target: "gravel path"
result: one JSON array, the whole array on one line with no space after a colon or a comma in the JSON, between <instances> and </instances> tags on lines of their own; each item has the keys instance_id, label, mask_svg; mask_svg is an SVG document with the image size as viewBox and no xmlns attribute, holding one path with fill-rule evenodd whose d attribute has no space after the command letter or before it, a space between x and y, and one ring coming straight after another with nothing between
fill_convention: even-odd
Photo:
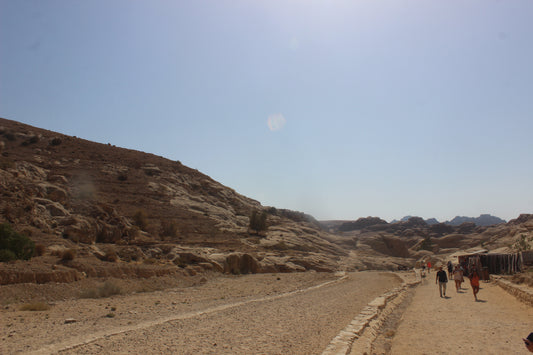
<instances>
[{"instance_id":1,"label":"gravel path","mask_svg":"<svg viewBox=\"0 0 533 355\"><path fill-rule=\"evenodd\" d=\"M447 298L440 298L438 288L435 282L435 274L430 274L416 290L410 305L407 309L392 341L392 349L391 354L503 354L524 354L528 353L521 339L533 331L533 308L522 303L493 283L481 282L481 289L478 295L479 302L475 302L468 280L463 285L463 289L456 293L454 282L448 282Z\"/></svg>"},{"instance_id":2,"label":"gravel path","mask_svg":"<svg viewBox=\"0 0 533 355\"><path fill-rule=\"evenodd\" d=\"M384 292L400 284L399 278L391 273L362 272L348 274L342 277L324 273L266 274L217 278L195 287L99 299L70 300L56 303L50 310L42 312L22 312L13 307L2 311L1 328L7 331L1 334L0 354L24 353L111 354L121 353L232 354L256 353L275 354L287 353L296 354L320 354L334 336L350 322L368 302ZM75 323L65 324L65 319L73 318Z\"/></svg>"}]
</instances>

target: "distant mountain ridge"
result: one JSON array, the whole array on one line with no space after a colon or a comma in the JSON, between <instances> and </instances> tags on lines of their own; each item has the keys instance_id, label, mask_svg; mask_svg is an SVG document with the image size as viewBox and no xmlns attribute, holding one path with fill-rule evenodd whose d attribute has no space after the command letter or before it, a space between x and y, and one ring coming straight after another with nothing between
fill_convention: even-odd
<instances>
[{"instance_id":1,"label":"distant mountain ridge","mask_svg":"<svg viewBox=\"0 0 533 355\"><path fill-rule=\"evenodd\" d=\"M502 223L506 223L506 221L498 217L487 214L481 214L480 216L475 218L473 217L457 216L450 221L446 221L445 223L453 226L457 226L463 223L468 222L472 222L479 226L489 226L498 224Z\"/></svg>"},{"instance_id":2,"label":"distant mountain ridge","mask_svg":"<svg viewBox=\"0 0 533 355\"><path fill-rule=\"evenodd\" d=\"M442 223L449 225L457 226L463 223L469 222L473 222L477 226L489 226L498 224L502 223L506 223L506 221L498 217L487 214L482 214L478 217L474 217L458 216L454 217L451 221L446 221ZM416 217L411 215L403 217L399 220L394 220L389 223L406 222L411 218ZM429 225L440 223L437 219L433 218L423 220Z\"/></svg>"},{"instance_id":3,"label":"distant mountain ridge","mask_svg":"<svg viewBox=\"0 0 533 355\"><path fill-rule=\"evenodd\" d=\"M417 216L413 216L410 215L406 216L405 216L399 220L399 221L395 219L390 222L391 224L393 223L402 222L406 222L411 218L415 217ZM424 222L429 225L440 223L437 219L433 218L428 218L430 219L425 219ZM418 218L420 218L420 217L416 217Z\"/></svg>"}]
</instances>

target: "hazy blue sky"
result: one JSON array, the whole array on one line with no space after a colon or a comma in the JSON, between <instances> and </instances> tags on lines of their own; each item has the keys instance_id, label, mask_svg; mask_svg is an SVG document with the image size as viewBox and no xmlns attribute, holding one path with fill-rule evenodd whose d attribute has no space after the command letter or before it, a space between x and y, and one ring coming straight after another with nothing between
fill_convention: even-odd
<instances>
[{"instance_id":1,"label":"hazy blue sky","mask_svg":"<svg viewBox=\"0 0 533 355\"><path fill-rule=\"evenodd\" d=\"M409 214L446 220L458 215L476 216L485 212L507 219L533 211L533 1L529 0L428 0L232 1L34 0L0 0L0 116L43 128L96 141L158 154L196 169L264 205L307 212L319 219L354 219L364 216L379 216L388 220Z\"/></svg>"}]
</instances>

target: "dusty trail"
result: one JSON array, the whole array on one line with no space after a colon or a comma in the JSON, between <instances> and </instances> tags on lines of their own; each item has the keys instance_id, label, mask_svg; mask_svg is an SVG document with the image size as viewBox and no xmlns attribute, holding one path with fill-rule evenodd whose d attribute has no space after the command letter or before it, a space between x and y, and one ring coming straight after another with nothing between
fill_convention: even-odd
<instances>
[{"instance_id":1,"label":"dusty trail","mask_svg":"<svg viewBox=\"0 0 533 355\"><path fill-rule=\"evenodd\" d=\"M192 288L126 296L118 296L107 299L58 302L51 310L44 312L3 311L0 323L9 333L3 333L0 353L6 354L25 353L109 354L124 353L228 354L261 353L276 354L280 353L307 354L321 353L334 336L370 301L384 292L400 284L399 278L391 273L363 272L346 274L343 278L329 274L315 273L267 275L253 275L213 280L204 285ZM75 318L76 322L72 324L63 323L66 318ZM116 314L112 319L104 316L111 311Z\"/></svg>"},{"instance_id":2,"label":"dusty trail","mask_svg":"<svg viewBox=\"0 0 533 355\"><path fill-rule=\"evenodd\" d=\"M527 354L526 350L521 339L533 331L533 308L522 303L493 283L487 282L481 282L481 289L478 295L479 302L475 302L467 277L463 284L463 288L457 293L453 282L448 282L446 294L448 298L440 298L438 288L435 282L435 274L432 273L424 279L421 285L416 289L412 302L403 315L401 322L392 341L392 349L391 354L472 354L476 353L485 354Z\"/></svg>"}]
</instances>

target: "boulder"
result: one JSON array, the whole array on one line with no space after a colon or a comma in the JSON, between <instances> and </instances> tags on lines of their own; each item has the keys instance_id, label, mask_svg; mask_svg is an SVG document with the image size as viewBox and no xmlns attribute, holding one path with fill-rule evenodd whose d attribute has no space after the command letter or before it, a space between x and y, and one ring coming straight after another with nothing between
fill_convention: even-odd
<instances>
[{"instance_id":1,"label":"boulder","mask_svg":"<svg viewBox=\"0 0 533 355\"><path fill-rule=\"evenodd\" d=\"M52 200L47 199L43 198L33 198L34 202L40 205L44 206L51 216L56 217L62 217L69 216L70 214L64 207L61 203L52 201Z\"/></svg>"},{"instance_id":2,"label":"boulder","mask_svg":"<svg viewBox=\"0 0 533 355\"><path fill-rule=\"evenodd\" d=\"M227 256L224 265L224 273L241 274L256 273L260 271L259 264L255 258L248 254L234 253Z\"/></svg>"},{"instance_id":3,"label":"boulder","mask_svg":"<svg viewBox=\"0 0 533 355\"><path fill-rule=\"evenodd\" d=\"M66 190L48 182L43 182L38 185L45 198L61 204L65 204L68 200L69 196Z\"/></svg>"}]
</instances>

